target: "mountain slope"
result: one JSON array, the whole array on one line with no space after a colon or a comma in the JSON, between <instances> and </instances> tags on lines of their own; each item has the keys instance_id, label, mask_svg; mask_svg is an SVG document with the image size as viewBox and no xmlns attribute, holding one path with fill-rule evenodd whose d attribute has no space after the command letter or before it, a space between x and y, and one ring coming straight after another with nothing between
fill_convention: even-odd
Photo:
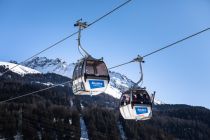
<instances>
[{"instance_id":1,"label":"mountain slope","mask_svg":"<svg viewBox=\"0 0 210 140\"><path fill-rule=\"evenodd\" d=\"M68 64L68 63L58 58L54 59L49 59L45 57L37 57L27 62L23 63L24 66L29 67L33 69L35 69L43 73L54 73L71 78L75 65L76 64L72 63ZM127 77L116 72L111 72L110 70L110 76L111 78L110 83L105 92L106 93L114 97L119 99L122 93L123 92L129 89L134 83L133 81L127 78Z\"/></svg>"},{"instance_id":2,"label":"mountain slope","mask_svg":"<svg viewBox=\"0 0 210 140\"><path fill-rule=\"evenodd\" d=\"M58 58L54 59L49 59L45 57L37 57L23 64L26 66L37 70L43 73L49 73L47 72L54 73L71 78L75 65L76 64L72 63L68 64L68 63ZM121 96L123 92L124 92L134 85L134 82L125 76L117 72L111 71L109 71L110 77L110 82L105 92L105 93L114 97L115 98L119 99ZM163 104L163 102L155 99L155 104Z\"/></svg>"},{"instance_id":3,"label":"mountain slope","mask_svg":"<svg viewBox=\"0 0 210 140\"><path fill-rule=\"evenodd\" d=\"M33 59L23 64L23 65L37 70L43 73L54 73L65 76L71 78L75 65L76 64L72 63L68 64L68 63L58 58L54 59L49 59L45 57L37 57ZM110 83L108 86L106 91L104 92L114 97L119 99L122 93L123 92L129 89L134 83L133 81L129 79L125 76L119 73L110 71L109 70L110 78L111 76Z\"/></svg>"},{"instance_id":4,"label":"mountain slope","mask_svg":"<svg viewBox=\"0 0 210 140\"><path fill-rule=\"evenodd\" d=\"M19 65L16 67L17 64L6 62L0 62L0 66L2 66L6 68L11 69L11 71L22 75L27 74L35 74L40 73L40 72L34 69L20 65Z\"/></svg>"}]
</instances>

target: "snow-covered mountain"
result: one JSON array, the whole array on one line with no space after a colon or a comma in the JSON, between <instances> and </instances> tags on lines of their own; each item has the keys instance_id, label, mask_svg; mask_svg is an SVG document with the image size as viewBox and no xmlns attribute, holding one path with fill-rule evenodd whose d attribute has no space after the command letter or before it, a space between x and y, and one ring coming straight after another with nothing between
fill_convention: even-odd
<instances>
[{"instance_id":1,"label":"snow-covered mountain","mask_svg":"<svg viewBox=\"0 0 210 140\"><path fill-rule=\"evenodd\" d=\"M23 64L26 66L35 69L43 73L47 73L47 72L59 74L70 78L72 77L73 69L74 71L75 64L73 63L68 64L68 63L58 58L56 59L49 59L45 57L37 57L26 63ZM127 90L132 86L134 85L134 82L125 76L117 72L109 71L110 77L110 82L105 92L106 93L114 97L119 99L120 98L122 93ZM163 102L156 99L155 98L155 103L158 104L162 104Z\"/></svg>"},{"instance_id":2,"label":"snow-covered mountain","mask_svg":"<svg viewBox=\"0 0 210 140\"><path fill-rule=\"evenodd\" d=\"M73 69L74 71L75 64L71 63L71 64L66 63L68 62L63 61L60 59L59 58L55 59L49 59L45 57L37 57L33 59L22 64L25 66L29 67L33 69L35 69L43 73L54 73L68 77L72 77Z\"/></svg>"},{"instance_id":3,"label":"snow-covered mountain","mask_svg":"<svg viewBox=\"0 0 210 140\"><path fill-rule=\"evenodd\" d=\"M31 74L40 73L40 72L36 70L25 66L20 65L16 66L18 65L14 63L4 62L0 62L0 66L4 66L7 70L7 68L12 69L10 70L14 72L22 75L30 73Z\"/></svg>"},{"instance_id":4,"label":"snow-covered mountain","mask_svg":"<svg viewBox=\"0 0 210 140\"><path fill-rule=\"evenodd\" d=\"M76 64L72 63L68 64L68 63L58 58L54 59L49 59L45 57L37 57L25 63L23 63L23 65L37 70L43 73L54 73L65 76L71 78L75 65ZM106 93L114 97L119 99L122 93L123 92L129 89L134 83L133 81L129 79L125 76L119 73L115 72L109 71L111 79L110 78L110 83L105 92Z\"/></svg>"}]
</instances>

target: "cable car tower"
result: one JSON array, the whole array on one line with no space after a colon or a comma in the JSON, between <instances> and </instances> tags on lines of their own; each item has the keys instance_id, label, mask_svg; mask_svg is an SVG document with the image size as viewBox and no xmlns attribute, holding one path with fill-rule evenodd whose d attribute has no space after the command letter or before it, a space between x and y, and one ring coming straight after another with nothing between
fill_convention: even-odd
<instances>
[{"instance_id":1,"label":"cable car tower","mask_svg":"<svg viewBox=\"0 0 210 140\"><path fill-rule=\"evenodd\" d=\"M110 80L110 79L107 67L102 58L100 59L96 59L94 58L82 47L80 39L81 39L81 31L89 26L86 22L82 22L82 19L79 19L74 26L79 28L78 35L78 49L80 53L83 57L82 59L78 60L76 66L75 66L72 79L73 79L73 86L72 84L73 93L76 95L97 95L105 91L107 87ZM85 55L82 54L84 53ZM82 53L81 51L82 49Z\"/></svg>"}]
</instances>

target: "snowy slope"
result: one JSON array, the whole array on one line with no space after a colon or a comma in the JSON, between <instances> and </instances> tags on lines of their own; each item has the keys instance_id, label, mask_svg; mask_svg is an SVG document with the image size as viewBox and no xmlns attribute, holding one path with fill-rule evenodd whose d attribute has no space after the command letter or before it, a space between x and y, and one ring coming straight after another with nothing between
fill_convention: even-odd
<instances>
[{"instance_id":1,"label":"snowy slope","mask_svg":"<svg viewBox=\"0 0 210 140\"><path fill-rule=\"evenodd\" d=\"M110 82L105 92L106 93L114 97L119 99L120 98L122 93L126 91L132 86L134 85L134 82L133 81L129 79L125 76L119 73L111 71L109 71L110 77Z\"/></svg>"},{"instance_id":2,"label":"snowy slope","mask_svg":"<svg viewBox=\"0 0 210 140\"><path fill-rule=\"evenodd\" d=\"M88 131L84 120L82 116L80 116L80 123L81 135L80 140L89 140Z\"/></svg>"},{"instance_id":3,"label":"snowy slope","mask_svg":"<svg viewBox=\"0 0 210 140\"><path fill-rule=\"evenodd\" d=\"M121 92L123 92L127 91L130 87L134 85L134 82L126 77L126 76L116 72L110 71L109 70L109 74L111 78L110 80L110 84L111 86L117 88L118 90L119 88Z\"/></svg>"},{"instance_id":4,"label":"snowy slope","mask_svg":"<svg viewBox=\"0 0 210 140\"><path fill-rule=\"evenodd\" d=\"M15 67L17 64L6 62L0 62L0 66L4 66L6 68L12 69L10 70L14 72L22 75L30 73L31 74L41 73L38 71L33 69L20 65L19 65L16 67Z\"/></svg>"},{"instance_id":5,"label":"snowy slope","mask_svg":"<svg viewBox=\"0 0 210 140\"><path fill-rule=\"evenodd\" d=\"M113 87L109 84L105 92L105 93L110 95L114 97L115 98L119 99L121 96L122 92L118 89L114 87Z\"/></svg>"}]
</instances>

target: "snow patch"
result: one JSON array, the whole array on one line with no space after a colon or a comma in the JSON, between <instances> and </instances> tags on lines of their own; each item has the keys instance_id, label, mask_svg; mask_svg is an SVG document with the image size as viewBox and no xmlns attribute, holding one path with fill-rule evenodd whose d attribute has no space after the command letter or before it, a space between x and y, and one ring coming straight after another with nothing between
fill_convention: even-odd
<instances>
[{"instance_id":1,"label":"snow patch","mask_svg":"<svg viewBox=\"0 0 210 140\"><path fill-rule=\"evenodd\" d=\"M165 103L155 98L154 100L154 104L157 105L165 104Z\"/></svg>"},{"instance_id":2,"label":"snow patch","mask_svg":"<svg viewBox=\"0 0 210 140\"><path fill-rule=\"evenodd\" d=\"M36 74L41 72L38 71L33 69L20 65L17 66L17 64L6 62L0 62L1 67L2 66L6 66L4 67L7 68L11 70L11 71L21 75L30 74Z\"/></svg>"},{"instance_id":3,"label":"snow patch","mask_svg":"<svg viewBox=\"0 0 210 140\"><path fill-rule=\"evenodd\" d=\"M109 84L107 87L106 91L105 92L105 93L110 95L114 97L115 98L120 99L120 98L122 94L120 90L116 88L113 87Z\"/></svg>"},{"instance_id":4,"label":"snow patch","mask_svg":"<svg viewBox=\"0 0 210 140\"><path fill-rule=\"evenodd\" d=\"M123 127L120 121L118 121L117 124L120 134L121 140L127 140L127 138L124 131Z\"/></svg>"},{"instance_id":5,"label":"snow patch","mask_svg":"<svg viewBox=\"0 0 210 140\"><path fill-rule=\"evenodd\" d=\"M80 121L81 135L80 140L89 140L87 129L83 118L84 117L80 116Z\"/></svg>"}]
</instances>

